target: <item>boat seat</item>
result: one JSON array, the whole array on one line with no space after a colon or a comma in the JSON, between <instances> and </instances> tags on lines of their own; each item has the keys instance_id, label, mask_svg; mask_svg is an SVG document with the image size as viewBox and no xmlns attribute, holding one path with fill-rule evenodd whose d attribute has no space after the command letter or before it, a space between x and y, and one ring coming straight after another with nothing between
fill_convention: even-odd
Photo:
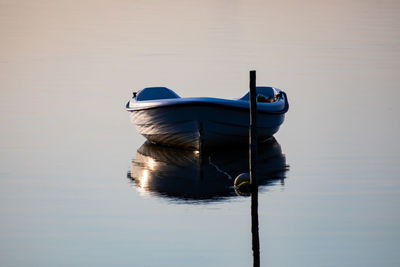
<instances>
[{"instance_id":1,"label":"boat seat","mask_svg":"<svg viewBox=\"0 0 400 267\"><path fill-rule=\"evenodd\" d=\"M256 95L261 94L268 98L275 98L278 93L277 92L275 88L271 87L263 87L259 86L261 87L256 87ZM238 100L249 101L249 93L247 93L242 97Z\"/></svg>"},{"instance_id":2,"label":"boat seat","mask_svg":"<svg viewBox=\"0 0 400 267\"><path fill-rule=\"evenodd\" d=\"M179 98L181 97L171 90L165 87L149 87L141 90L137 93L136 98L137 101L149 100L158 99L164 99Z\"/></svg>"}]
</instances>

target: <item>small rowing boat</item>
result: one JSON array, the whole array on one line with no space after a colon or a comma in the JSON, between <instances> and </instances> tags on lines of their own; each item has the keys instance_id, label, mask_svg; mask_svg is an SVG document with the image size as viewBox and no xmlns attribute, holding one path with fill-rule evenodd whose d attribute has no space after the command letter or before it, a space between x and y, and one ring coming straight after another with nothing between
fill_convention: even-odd
<instances>
[{"instance_id":1,"label":"small rowing boat","mask_svg":"<svg viewBox=\"0 0 400 267\"><path fill-rule=\"evenodd\" d=\"M130 112L131 120L136 126L138 132L151 142L157 144L198 150L205 148L230 145L249 144L249 92L239 99L225 99L206 97L193 97L183 98L170 89L163 87L150 87L145 88L134 94L132 99L126 105L126 110ZM259 142L263 142L275 134L284 120L285 115L289 107L287 96L283 91L272 87L256 87L257 99L257 130Z\"/></svg>"}]
</instances>

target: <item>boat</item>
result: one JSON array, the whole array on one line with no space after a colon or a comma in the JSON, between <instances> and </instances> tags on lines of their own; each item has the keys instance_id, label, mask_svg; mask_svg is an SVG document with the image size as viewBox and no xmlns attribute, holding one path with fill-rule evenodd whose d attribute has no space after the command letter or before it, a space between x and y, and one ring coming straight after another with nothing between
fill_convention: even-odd
<instances>
[{"instance_id":1,"label":"boat","mask_svg":"<svg viewBox=\"0 0 400 267\"><path fill-rule=\"evenodd\" d=\"M132 98L126 105L126 110L130 112L131 121L136 125L137 131L149 141L157 144L197 150L221 146L248 144L249 140L249 92L237 99L226 99L207 97L181 97L172 90L165 87L148 87L134 93ZM259 142L263 142L274 135L279 129L289 108L288 100L285 92L273 87L256 87L257 101L257 133Z\"/></svg>"},{"instance_id":2,"label":"boat","mask_svg":"<svg viewBox=\"0 0 400 267\"><path fill-rule=\"evenodd\" d=\"M200 152L198 151L157 145L147 141L136 151L136 155L132 161L130 170L127 175L134 186L140 193L159 197L180 202L213 202L226 200L241 195L234 186L234 180L240 174L249 172L249 157L248 148L229 147L225 149L217 149ZM273 137L258 147L257 166L257 176L258 186L263 187L273 186L279 184L283 185L288 166L280 145Z\"/></svg>"}]
</instances>

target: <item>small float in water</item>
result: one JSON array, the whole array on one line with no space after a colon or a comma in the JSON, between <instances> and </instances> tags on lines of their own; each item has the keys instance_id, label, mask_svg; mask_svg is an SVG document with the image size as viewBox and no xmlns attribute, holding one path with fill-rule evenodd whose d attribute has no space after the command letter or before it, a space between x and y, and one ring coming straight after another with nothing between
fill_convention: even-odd
<instances>
[{"instance_id":1,"label":"small float in water","mask_svg":"<svg viewBox=\"0 0 400 267\"><path fill-rule=\"evenodd\" d=\"M225 99L206 97L194 97L182 98L173 91L164 87L150 87L145 88L134 94L132 99L126 105L126 110L130 112L131 120L136 126L138 132L151 142L157 144L199 150L205 148L230 145L249 144L249 93L238 99ZM257 133L259 142L263 142L274 135L278 130L289 107L287 96L283 91L272 87L256 87L257 99Z\"/></svg>"}]
</instances>

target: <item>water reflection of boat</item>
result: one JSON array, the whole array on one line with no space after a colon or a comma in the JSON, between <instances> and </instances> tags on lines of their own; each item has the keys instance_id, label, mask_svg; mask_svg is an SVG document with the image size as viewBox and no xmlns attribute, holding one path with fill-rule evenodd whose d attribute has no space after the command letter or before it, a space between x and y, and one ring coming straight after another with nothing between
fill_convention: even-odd
<instances>
[{"instance_id":1,"label":"water reflection of boat","mask_svg":"<svg viewBox=\"0 0 400 267\"><path fill-rule=\"evenodd\" d=\"M200 152L160 146L145 142L137 151L135 159L132 160L131 169L128 176L139 190L161 196L184 200L205 201L212 201L224 199L231 196L236 196L233 184L235 177L241 173L248 172L248 148L229 149ZM282 153L279 143L273 138L260 146L258 150L257 174L258 184L262 186L272 184L279 180L283 182L287 168L285 156Z\"/></svg>"}]
</instances>

